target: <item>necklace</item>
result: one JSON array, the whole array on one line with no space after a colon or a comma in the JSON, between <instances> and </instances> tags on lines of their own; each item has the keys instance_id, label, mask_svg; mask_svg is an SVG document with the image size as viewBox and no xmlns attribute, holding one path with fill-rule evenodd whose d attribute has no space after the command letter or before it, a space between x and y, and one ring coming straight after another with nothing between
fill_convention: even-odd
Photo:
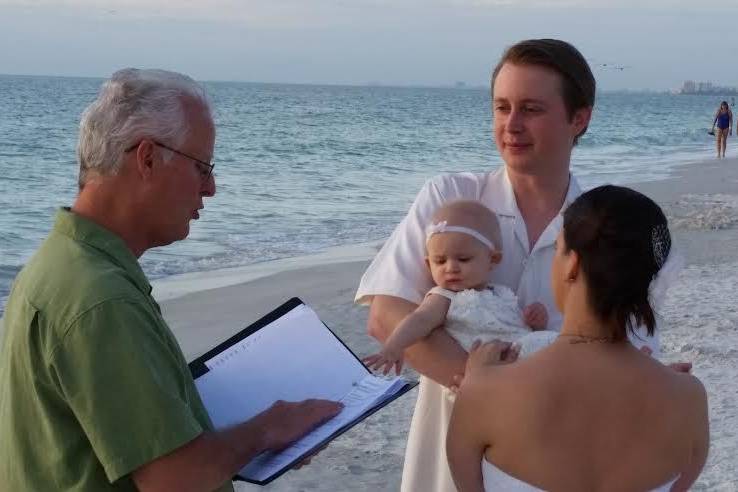
<instances>
[{"instance_id":1,"label":"necklace","mask_svg":"<svg viewBox=\"0 0 738 492\"><path fill-rule=\"evenodd\" d=\"M619 340L616 340L611 337L595 337L586 335L576 334L560 334L559 337L561 338L566 337L570 337L569 342L571 344L601 343L615 343Z\"/></svg>"}]
</instances>

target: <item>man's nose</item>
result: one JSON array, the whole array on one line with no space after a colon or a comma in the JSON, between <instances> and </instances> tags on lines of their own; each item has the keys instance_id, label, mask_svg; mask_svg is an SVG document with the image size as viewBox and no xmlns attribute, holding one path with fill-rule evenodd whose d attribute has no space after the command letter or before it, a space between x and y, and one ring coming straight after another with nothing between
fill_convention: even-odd
<instances>
[{"instance_id":1,"label":"man's nose","mask_svg":"<svg viewBox=\"0 0 738 492\"><path fill-rule=\"evenodd\" d=\"M516 133L521 131L523 127L523 113L521 110L513 108L510 112L507 117L506 124L506 130L513 133Z\"/></svg>"},{"instance_id":2,"label":"man's nose","mask_svg":"<svg viewBox=\"0 0 738 492\"><path fill-rule=\"evenodd\" d=\"M459 267L459 263L457 261L451 260L447 260L446 265L446 269L451 272L458 271Z\"/></svg>"},{"instance_id":3,"label":"man's nose","mask_svg":"<svg viewBox=\"0 0 738 492\"><path fill-rule=\"evenodd\" d=\"M208 177L206 181L204 181L202 186L201 195L205 197L211 197L215 195L216 191L215 176L211 173Z\"/></svg>"}]
</instances>

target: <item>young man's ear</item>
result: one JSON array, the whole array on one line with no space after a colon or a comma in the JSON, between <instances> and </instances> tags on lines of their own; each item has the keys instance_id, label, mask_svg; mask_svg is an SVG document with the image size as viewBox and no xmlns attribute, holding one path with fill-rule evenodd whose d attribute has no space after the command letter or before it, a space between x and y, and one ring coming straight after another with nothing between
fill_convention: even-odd
<instances>
[{"instance_id":1,"label":"young man's ear","mask_svg":"<svg viewBox=\"0 0 738 492\"><path fill-rule=\"evenodd\" d=\"M430 269L430 262L428 256L426 256L424 260L425 260L426 267L429 269Z\"/></svg>"},{"instance_id":2,"label":"young man's ear","mask_svg":"<svg viewBox=\"0 0 738 492\"><path fill-rule=\"evenodd\" d=\"M591 119L593 107L585 107L585 108L581 108L575 111L572 118L572 122L575 130L574 130L576 135L580 134L584 129L588 127Z\"/></svg>"},{"instance_id":3,"label":"young man's ear","mask_svg":"<svg viewBox=\"0 0 738 492\"><path fill-rule=\"evenodd\" d=\"M502 252L498 250L492 250L490 254L491 267L500 263L502 259Z\"/></svg>"}]
</instances>

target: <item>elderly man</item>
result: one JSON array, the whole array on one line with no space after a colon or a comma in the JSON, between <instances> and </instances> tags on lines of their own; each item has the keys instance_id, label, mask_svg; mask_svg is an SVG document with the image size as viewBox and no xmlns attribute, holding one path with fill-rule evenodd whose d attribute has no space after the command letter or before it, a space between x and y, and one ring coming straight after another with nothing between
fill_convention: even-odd
<instances>
[{"instance_id":1,"label":"elderly man","mask_svg":"<svg viewBox=\"0 0 738 492\"><path fill-rule=\"evenodd\" d=\"M196 389L180 347L161 316L147 279L136 259L148 249L186 238L190 221L198 219L204 198L215 195L212 158L216 130L204 91L189 77L165 71L125 69L114 74L82 117L79 141L79 194L72 207L59 210L53 230L16 279L6 309L0 369L0 490L81 490L231 490L230 476L263 451L280 449L340 411L339 403L314 400L297 403L280 402L248 422L215 432Z\"/></svg>"}]
</instances>

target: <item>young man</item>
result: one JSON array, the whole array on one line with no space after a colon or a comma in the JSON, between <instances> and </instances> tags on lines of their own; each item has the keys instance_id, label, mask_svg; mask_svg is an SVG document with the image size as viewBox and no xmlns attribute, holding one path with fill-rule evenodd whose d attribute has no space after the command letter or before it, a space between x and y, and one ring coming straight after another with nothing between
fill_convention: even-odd
<instances>
[{"instance_id":1,"label":"young man","mask_svg":"<svg viewBox=\"0 0 738 492\"><path fill-rule=\"evenodd\" d=\"M191 220L197 220L205 198L216 193L211 161L216 135L209 106L202 88L188 77L166 71L125 69L114 74L82 117L79 140L80 192L72 207L59 210L53 230L16 279L6 307L0 373L0 490L49 490L102 491L107 490L176 491L232 490L230 478L260 452L282 448L340 411L340 404L319 400L292 403L280 402L248 421L228 429L214 431L179 346L151 295L151 288L137 260L147 249L186 238Z\"/></svg>"},{"instance_id":2,"label":"young man","mask_svg":"<svg viewBox=\"0 0 738 492\"><path fill-rule=\"evenodd\" d=\"M541 39L523 41L509 48L495 68L492 78L492 105L496 145L505 163L504 167L485 174L464 173L439 176L426 183L407 214L364 274L356 295L356 302L371 304L368 331L378 341L384 341L404 317L414 310L433 283L424 266L425 230L435 210L447 200L479 200L497 214L502 232L504 255L489 281L507 286L517 293L527 322L544 320L547 329L558 330L562 321L553 300L549 282L555 239L561 228L561 211L580 194L580 188L570 172L570 161L572 149L589 124L595 99L595 80L585 59L573 46L560 40ZM408 438L402 484L402 491L455 491L445 452L446 433L451 411L451 402L443 397L442 386L452 386L454 375L463 374L467 355L444 330L436 330L425 340L407 351L407 360L422 374L416 407Z\"/></svg>"}]
</instances>

